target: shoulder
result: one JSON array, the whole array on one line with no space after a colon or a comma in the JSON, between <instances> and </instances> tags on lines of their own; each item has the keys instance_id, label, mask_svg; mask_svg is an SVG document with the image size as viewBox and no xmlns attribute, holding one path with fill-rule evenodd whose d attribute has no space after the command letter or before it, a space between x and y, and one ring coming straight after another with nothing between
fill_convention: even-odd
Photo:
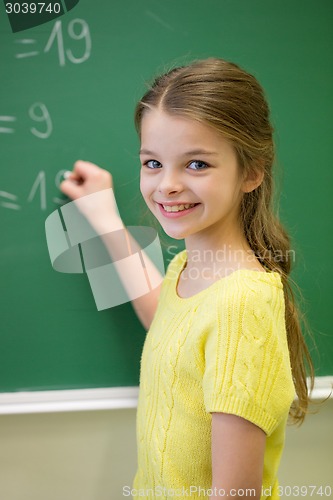
<instances>
[{"instance_id":1,"label":"shoulder","mask_svg":"<svg viewBox=\"0 0 333 500\"><path fill-rule=\"evenodd\" d=\"M175 288L180 274L186 262L186 251L184 250L174 255L167 266L165 275L163 279L162 284L159 301L164 303L166 297L170 298L169 293L174 294L172 292Z\"/></svg>"},{"instance_id":2,"label":"shoulder","mask_svg":"<svg viewBox=\"0 0 333 500\"><path fill-rule=\"evenodd\" d=\"M238 269L225 277L217 281L207 289L207 293L205 297L205 302L207 302L212 312L214 309L219 310L224 308L228 310L229 316L234 311L243 314L249 313L255 309L270 307L275 307L276 303L284 304L284 290L280 274L277 272L263 272L246 269Z\"/></svg>"},{"instance_id":3,"label":"shoulder","mask_svg":"<svg viewBox=\"0 0 333 500\"><path fill-rule=\"evenodd\" d=\"M280 275L278 273L250 272L239 270L225 280L222 280L208 299L205 309L210 312L210 332L234 342L256 341L260 338L263 343L269 343L273 336L281 340L286 338L285 311L284 293Z\"/></svg>"},{"instance_id":4,"label":"shoulder","mask_svg":"<svg viewBox=\"0 0 333 500\"><path fill-rule=\"evenodd\" d=\"M165 274L165 279L169 280L178 278L178 277L184 266L186 262L187 257L186 250L183 250L176 254L170 261L167 267L166 276Z\"/></svg>"},{"instance_id":5,"label":"shoulder","mask_svg":"<svg viewBox=\"0 0 333 500\"><path fill-rule=\"evenodd\" d=\"M278 303L284 302L284 295L283 286L280 274L276 272L263 272L244 269L241 269L229 275L225 281L221 280L220 293L220 297L223 301L228 303L229 307L238 305L244 312L262 307L274 306Z\"/></svg>"}]
</instances>

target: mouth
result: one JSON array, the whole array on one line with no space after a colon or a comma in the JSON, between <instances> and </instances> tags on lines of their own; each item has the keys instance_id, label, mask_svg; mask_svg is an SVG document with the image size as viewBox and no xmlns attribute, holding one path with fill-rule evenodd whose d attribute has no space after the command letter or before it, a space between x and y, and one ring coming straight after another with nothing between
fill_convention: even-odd
<instances>
[{"instance_id":1,"label":"mouth","mask_svg":"<svg viewBox=\"0 0 333 500\"><path fill-rule=\"evenodd\" d=\"M183 204L167 205L161 204L161 205L165 211L170 212L177 212L187 210L194 207L197 204L193 203L191 204Z\"/></svg>"},{"instance_id":2,"label":"mouth","mask_svg":"<svg viewBox=\"0 0 333 500\"><path fill-rule=\"evenodd\" d=\"M166 205L158 203L157 203L162 214L166 216L167 217L178 217L192 212L199 204L199 203L184 204Z\"/></svg>"}]
</instances>

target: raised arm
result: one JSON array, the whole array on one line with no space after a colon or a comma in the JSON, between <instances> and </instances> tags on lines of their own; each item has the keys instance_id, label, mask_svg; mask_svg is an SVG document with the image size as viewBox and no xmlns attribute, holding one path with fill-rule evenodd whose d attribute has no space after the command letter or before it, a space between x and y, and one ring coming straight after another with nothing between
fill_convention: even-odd
<instances>
[{"instance_id":1,"label":"raised arm","mask_svg":"<svg viewBox=\"0 0 333 500\"><path fill-rule=\"evenodd\" d=\"M145 257L146 271L150 277L155 277L152 281L160 282L162 277L159 271L143 251L137 242L126 229L119 215L113 198L107 190L113 187L112 177L109 172L89 162L77 161L71 174L60 185L61 191L73 200L78 200L77 205L80 210L101 237L111 257L115 261L124 256L124 245L130 254L134 254L140 250ZM159 285L143 296L132 300L132 305L139 319L145 328L149 329L157 307L161 285ZM94 199L93 204L89 200L88 195L104 190L103 195ZM125 288L128 288L127 281L123 275L119 272ZM119 237L121 232L124 237Z\"/></svg>"}]
</instances>

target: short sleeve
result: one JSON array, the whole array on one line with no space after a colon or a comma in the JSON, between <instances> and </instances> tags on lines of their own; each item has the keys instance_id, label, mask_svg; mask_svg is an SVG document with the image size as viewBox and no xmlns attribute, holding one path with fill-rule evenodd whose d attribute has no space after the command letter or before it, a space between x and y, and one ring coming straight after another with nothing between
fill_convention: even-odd
<instances>
[{"instance_id":1,"label":"short sleeve","mask_svg":"<svg viewBox=\"0 0 333 500\"><path fill-rule=\"evenodd\" d=\"M288 412L294 396L294 392L285 327L284 299L283 288L267 282L259 282L248 278L234 283L226 290L218 289L216 296L216 316L207 334L204 347L205 365L203 380L204 403L207 412L223 412L237 415L252 422L261 428L267 435L271 434Z\"/></svg>"}]
</instances>

